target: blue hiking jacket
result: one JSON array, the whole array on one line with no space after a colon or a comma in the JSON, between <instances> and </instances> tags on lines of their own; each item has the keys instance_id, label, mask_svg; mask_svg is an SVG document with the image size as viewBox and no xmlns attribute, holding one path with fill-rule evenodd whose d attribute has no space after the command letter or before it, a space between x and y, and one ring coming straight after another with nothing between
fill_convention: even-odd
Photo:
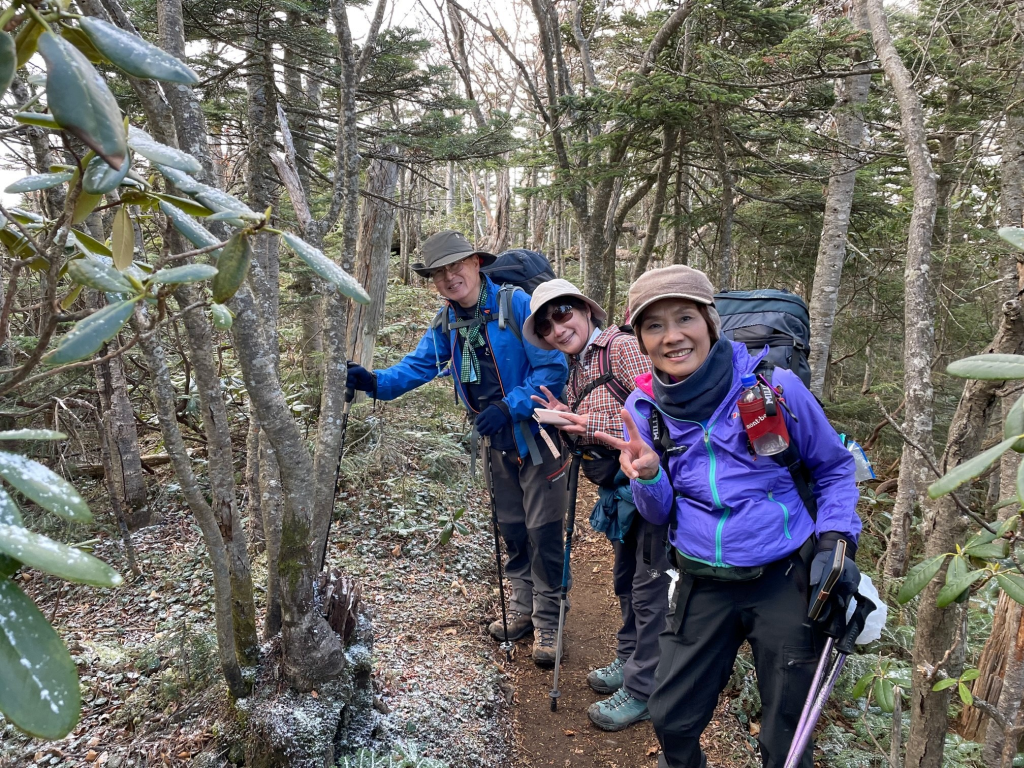
<instances>
[{"instance_id":1,"label":"blue hiking jacket","mask_svg":"<svg viewBox=\"0 0 1024 768\"><path fill-rule=\"evenodd\" d=\"M536 405L531 399L531 395L543 396L539 386L545 386L558 398L561 394L568 376L568 366L562 352L542 350L520 339L510 325L511 319L504 330L498 329L498 286L486 276L482 275L488 287L488 298L482 313L495 319L485 324L485 338L490 347L500 377L504 403L508 406L514 425L514 436L520 458L526 456L528 447L523 435L524 422L534 435L540 430L537 422L531 418ZM460 376L462 360L461 339L457 339L457 330L452 329L446 334L440 324L433 324L413 351L394 366L375 372L377 379L376 397L387 402L434 379L452 362L456 392L469 412L477 413L469 404ZM530 312L530 296L522 290L512 292L511 301L517 327L521 329ZM447 308L449 320L452 324L458 320L450 303Z\"/></svg>"},{"instance_id":2,"label":"blue hiking jacket","mask_svg":"<svg viewBox=\"0 0 1024 768\"><path fill-rule=\"evenodd\" d=\"M855 481L855 463L814 397L793 372L776 366L772 380L797 418L796 423L785 413L788 431L815 483L813 492L818 504L817 523L812 520L787 469L772 458L751 456L737 406L743 374L753 372L765 353L752 357L743 344L733 343L733 387L704 427L701 423L673 419L662 412L664 423L676 446L686 446L687 450L669 457L667 477L663 470L651 481L631 480L635 503L642 516L655 525L675 519L670 537L672 545L691 558L716 566L756 566L774 562L794 552L812 535L835 530L856 543L862 525L856 510L859 494ZM648 374L637 379L638 386L625 403L636 423L642 439L655 449L648 420L655 403Z\"/></svg>"}]
</instances>

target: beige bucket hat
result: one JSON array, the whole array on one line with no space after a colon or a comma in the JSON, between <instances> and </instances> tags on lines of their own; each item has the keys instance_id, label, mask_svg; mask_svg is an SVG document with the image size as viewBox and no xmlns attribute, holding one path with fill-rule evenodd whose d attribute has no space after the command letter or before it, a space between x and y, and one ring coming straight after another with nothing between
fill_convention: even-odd
<instances>
[{"instance_id":1,"label":"beige bucket hat","mask_svg":"<svg viewBox=\"0 0 1024 768\"><path fill-rule=\"evenodd\" d=\"M721 321L714 303L714 287L706 274L696 269L683 265L673 265L667 267L651 270L640 276L630 287L628 297L629 321L637 331L637 337L641 350L647 354L639 330L642 312L655 302L670 298L683 299L707 306L712 326L711 330L715 339L722 337Z\"/></svg>"},{"instance_id":2,"label":"beige bucket hat","mask_svg":"<svg viewBox=\"0 0 1024 768\"><path fill-rule=\"evenodd\" d=\"M427 238L421 245L420 250L423 261L414 263L411 266L414 271L423 277L430 278L433 272L439 268L456 262L472 255L477 255L481 257L481 266L487 266L495 261L496 256L487 252L476 250L463 234L455 230L443 230Z\"/></svg>"},{"instance_id":3,"label":"beige bucket hat","mask_svg":"<svg viewBox=\"0 0 1024 768\"><path fill-rule=\"evenodd\" d=\"M522 328L524 339L540 349L551 350L556 349L540 337L535 330L535 324L539 311L548 303L556 299L564 297L571 297L583 302L590 307L593 317L602 324L607 321L607 313L594 301L582 293L575 285L564 279L554 279L541 284L535 290L531 298L530 307L531 313L525 321Z\"/></svg>"}]
</instances>

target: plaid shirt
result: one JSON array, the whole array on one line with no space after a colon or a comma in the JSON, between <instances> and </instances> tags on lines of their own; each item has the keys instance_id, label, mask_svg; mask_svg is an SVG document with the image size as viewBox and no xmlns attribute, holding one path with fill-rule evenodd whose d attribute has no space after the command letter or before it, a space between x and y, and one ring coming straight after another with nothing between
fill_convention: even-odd
<instances>
[{"instance_id":1,"label":"plaid shirt","mask_svg":"<svg viewBox=\"0 0 1024 768\"><path fill-rule=\"evenodd\" d=\"M609 351L611 370L614 378L630 391L635 390L635 378L650 371L650 359L640 351L635 335L619 331L613 326L606 329L587 347L582 356L571 356L569 366L569 375L566 390L567 403L575 412L589 416L586 432L580 439L580 445L595 445L600 443L594 436L596 431L603 431L613 435L623 435L623 424L620 414L622 406L606 385L594 389L579 403L579 395L589 383L600 377L598 348L606 347L618 331Z\"/></svg>"}]
</instances>

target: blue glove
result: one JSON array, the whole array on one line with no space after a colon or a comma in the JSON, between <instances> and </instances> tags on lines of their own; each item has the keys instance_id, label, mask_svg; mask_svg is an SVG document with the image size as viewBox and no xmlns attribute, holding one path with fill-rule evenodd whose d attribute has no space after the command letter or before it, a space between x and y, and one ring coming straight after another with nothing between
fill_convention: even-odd
<instances>
[{"instance_id":1,"label":"blue glove","mask_svg":"<svg viewBox=\"0 0 1024 768\"><path fill-rule=\"evenodd\" d=\"M482 436L492 436L497 433L510 422L510 415L504 403L499 404L495 403L487 407L476 416L474 423L478 432Z\"/></svg>"},{"instance_id":2,"label":"blue glove","mask_svg":"<svg viewBox=\"0 0 1024 768\"><path fill-rule=\"evenodd\" d=\"M376 375L357 364L349 363L347 370L347 376L346 387L361 391L375 393L377 386Z\"/></svg>"},{"instance_id":3,"label":"blue glove","mask_svg":"<svg viewBox=\"0 0 1024 768\"><path fill-rule=\"evenodd\" d=\"M859 570L853 558L856 552L856 545L851 541L837 532L829 531L822 534L816 546L816 553L810 566L810 594L812 598L818 593L818 588L831 566L837 541L841 538L847 542L847 551L841 576L831 591L828 602L817 621L824 623L840 618L845 619L846 609L850 600L856 593L859 587L861 578Z\"/></svg>"}]
</instances>

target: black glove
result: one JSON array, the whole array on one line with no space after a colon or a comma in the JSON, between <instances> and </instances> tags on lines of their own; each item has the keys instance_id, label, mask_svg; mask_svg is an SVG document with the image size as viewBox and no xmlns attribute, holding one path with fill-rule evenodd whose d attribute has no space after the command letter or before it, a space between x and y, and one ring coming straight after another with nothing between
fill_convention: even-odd
<instances>
[{"instance_id":1,"label":"black glove","mask_svg":"<svg viewBox=\"0 0 1024 768\"><path fill-rule=\"evenodd\" d=\"M494 403L487 407L476 416L474 423L478 432L482 436L492 436L497 433L510 422L510 413L507 406L503 403Z\"/></svg>"},{"instance_id":2,"label":"black glove","mask_svg":"<svg viewBox=\"0 0 1024 768\"><path fill-rule=\"evenodd\" d=\"M842 573L838 581L832 589L827 603L818 618L818 622L838 621L844 625L846 609L851 598L856 594L861 579L859 570L855 563L856 545L850 540L836 532L830 531L822 534L816 545L815 554L810 567L810 597L812 601L817 596L820 584L827 574L833 560L836 543L840 540L846 541L847 546Z\"/></svg>"},{"instance_id":3,"label":"black glove","mask_svg":"<svg viewBox=\"0 0 1024 768\"><path fill-rule=\"evenodd\" d=\"M353 363L349 363L347 370L347 376L346 387L365 392L376 393L377 381L375 373L367 370L363 367Z\"/></svg>"}]
</instances>

